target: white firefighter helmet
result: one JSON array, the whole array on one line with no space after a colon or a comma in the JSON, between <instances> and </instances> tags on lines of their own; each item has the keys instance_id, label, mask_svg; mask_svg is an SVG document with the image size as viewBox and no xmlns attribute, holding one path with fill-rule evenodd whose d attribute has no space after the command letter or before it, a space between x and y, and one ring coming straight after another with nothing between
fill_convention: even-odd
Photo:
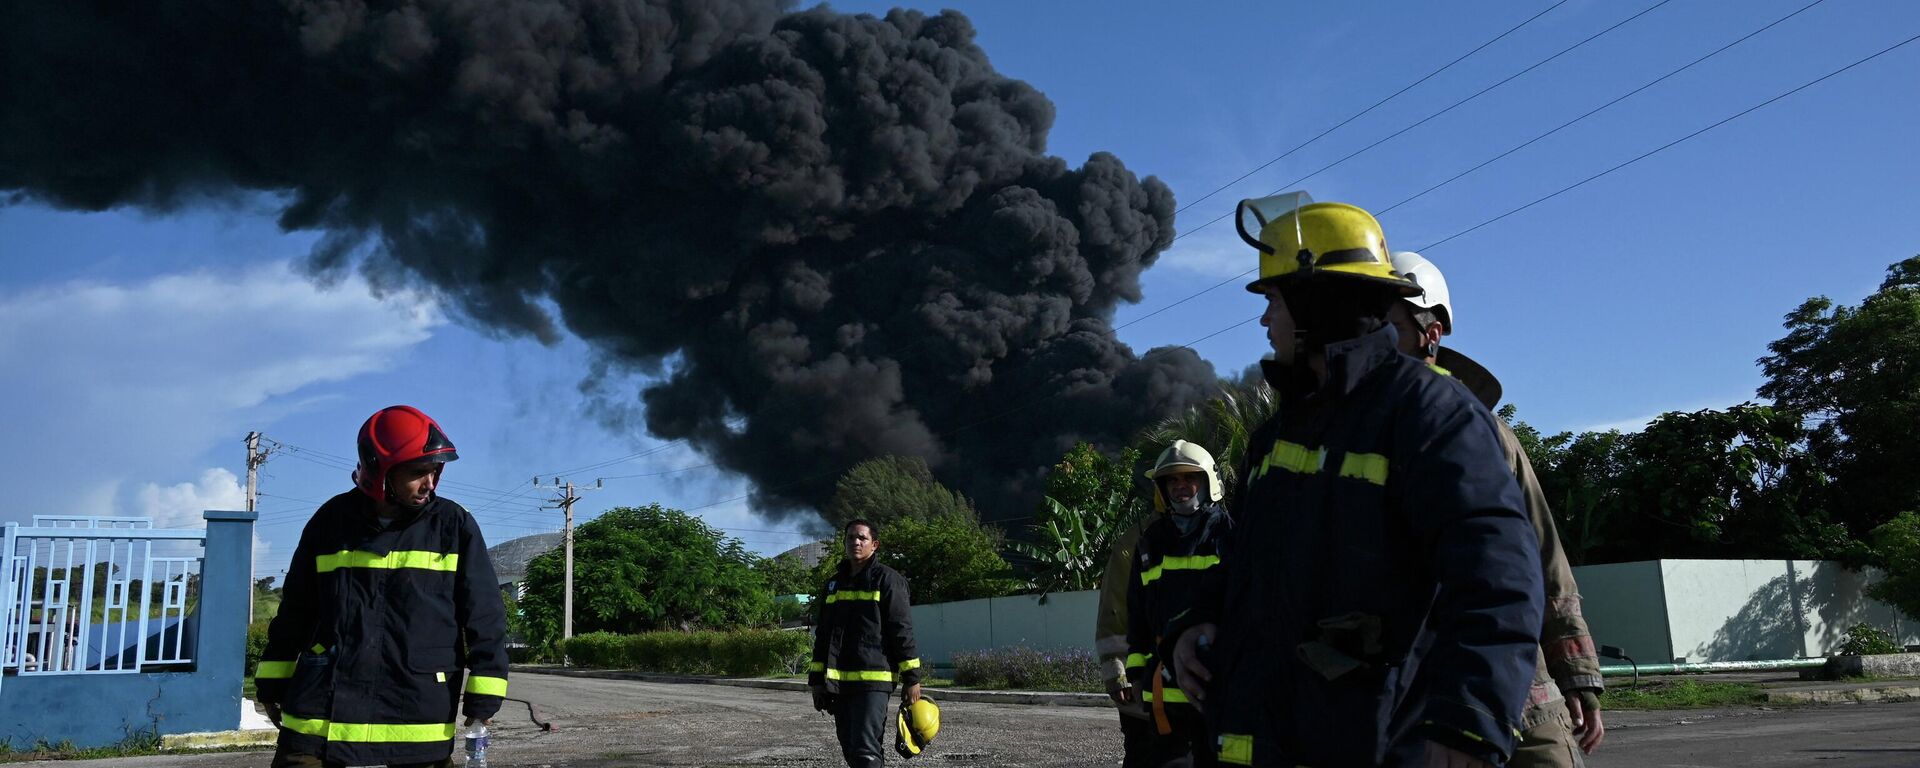
<instances>
[{"instance_id":1,"label":"white firefighter helmet","mask_svg":"<svg viewBox=\"0 0 1920 768\"><path fill-rule=\"evenodd\" d=\"M1444 276L1437 266L1418 253L1406 251L1392 253L1392 266L1395 271L1415 282L1424 290L1423 294L1404 298L1409 304L1433 312L1441 324L1443 335L1450 335L1453 329L1453 316L1448 287Z\"/></svg>"},{"instance_id":2,"label":"white firefighter helmet","mask_svg":"<svg viewBox=\"0 0 1920 768\"><path fill-rule=\"evenodd\" d=\"M1176 440L1160 454L1153 468L1144 474L1153 483L1155 507L1158 511L1166 511L1168 504L1160 489L1159 477L1186 472L1201 472L1207 477L1207 497L1213 503L1219 503L1223 498L1224 490L1213 455L1198 445L1185 440Z\"/></svg>"}]
</instances>

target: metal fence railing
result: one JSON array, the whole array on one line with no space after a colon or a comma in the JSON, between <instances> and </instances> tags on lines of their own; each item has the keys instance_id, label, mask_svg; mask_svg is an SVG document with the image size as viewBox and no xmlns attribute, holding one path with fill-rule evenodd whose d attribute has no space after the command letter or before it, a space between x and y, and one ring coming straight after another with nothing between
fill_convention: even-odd
<instances>
[{"instance_id":1,"label":"metal fence railing","mask_svg":"<svg viewBox=\"0 0 1920 768\"><path fill-rule=\"evenodd\" d=\"M10 675L109 674L184 668L194 663L196 619L206 532L199 529L156 529L147 517L35 516L30 524L6 523L0 547L0 637L0 671Z\"/></svg>"}]
</instances>

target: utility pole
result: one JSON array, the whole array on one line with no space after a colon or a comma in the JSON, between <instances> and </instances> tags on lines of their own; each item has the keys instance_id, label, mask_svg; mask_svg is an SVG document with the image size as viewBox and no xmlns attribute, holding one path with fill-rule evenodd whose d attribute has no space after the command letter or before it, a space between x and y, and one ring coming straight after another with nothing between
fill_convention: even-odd
<instances>
[{"instance_id":1,"label":"utility pole","mask_svg":"<svg viewBox=\"0 0 1920 768\"><path fill-rule=\"evenodd\" d=\"M577 494L603 488L603 481L597 478L593 488L577 487L570 481L564 482L556 476L552 484L543 486L536 475L533 479L533 486L548 488L559 492L558 496L552 500L553 504L542 507L549 509L557 508L564 511L564 531L563 536L564 558L563 645L563 664L569 662L564 653L564 642L572 637L574 563L573 548L573 504L582 498Z\"/></svg>"},{"instance_id":2,"label":"utility pole","mask_svg":"<svg viewBox=\"0 0 1920 768\"><path fill-rule=\"evenodd\" d=\"M263 435L257 431L250 431L245 439L246 449L246 492L245 503L247 512L257 512L258 477L258 468L265 463L271 449L263 450L260 445ZM254 573L250 562L249 571L249 611L248 615L249 625L254 621L252 593Z\"/></svg>"}]
</instances>

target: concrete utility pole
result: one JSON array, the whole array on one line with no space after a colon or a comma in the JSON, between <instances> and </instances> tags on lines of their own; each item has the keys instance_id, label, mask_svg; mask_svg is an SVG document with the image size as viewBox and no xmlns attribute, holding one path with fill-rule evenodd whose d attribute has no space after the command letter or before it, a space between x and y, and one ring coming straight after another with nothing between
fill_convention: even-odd
<instances>
[{"instance_id":1,"label":"concrete utility pole","mask_svg":"<svg viewBox=\"0 0 1920 768\"><path fill-rule=\"evenodd\" d=\"M257 512L258 477L258 468L266 462L270 449L263 450L261 446L262 434L257 431L250 431L245 440L247 453L246 458L246 490L245 503L247 512ZM251 594L253 579L256 575L249 564L249 606L248 621L250 625L254 619Z\"/></svg>"},{"instance_id":2,"label":"concrete utility pole","mask_svg":"<svg viewBox=\"0 0 1920 768\"><path fill-rule=\"evenodd\" d=\"M603 481L597 478L593 488L577 487L570 481L564 483L556 477L551 485L540 485L540 479L537 475L533 480L533 486L552 489L560 492L551 505L544 507L562 509L564 513L564 532L563 536L564 560L563 643L572 637L574 563L573 550L573 504L582 498L577 494L603 488ZM563 664L568 662L563 653Z\"/></svg>"}]
</instances>

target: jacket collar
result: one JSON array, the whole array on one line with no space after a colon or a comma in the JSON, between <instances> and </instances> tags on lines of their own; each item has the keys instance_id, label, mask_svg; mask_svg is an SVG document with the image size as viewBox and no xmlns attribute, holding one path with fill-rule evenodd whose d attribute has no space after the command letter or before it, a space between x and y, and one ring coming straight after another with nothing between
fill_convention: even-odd
<instances>
[{"instance_id":1,"label":"jacket collar","mask_svg":"<svg viewBox=\"0 0 1920 768\"><path fill-rule=\"evenodd\" d=\"M1451 348L1441 346L1435 364L1459 381L1489 410L1495 409L1503 395L1503 388L1499 380L1487 369L1475 360Z\"/></svg>"},{"instance_id":2,"label":"jacket collar","mask_svg":"<svg viewBox=\"0 0 1920 768\"><path fill-rule=\"evenodd\" d=\"M1311 379L1303 362L1292 366L1281 366L1270 360L1262 360L1262 370L1270 386L1280 393L1310 396L1326 395L1343 396L1351 393L1367 374L1401 354L1397 347L1397 330L1390 324L1386 324L1375 331L1327 345L1325 351L1327 378L1316 385L1306 383Z\"/></svg>"}]
</instances>

